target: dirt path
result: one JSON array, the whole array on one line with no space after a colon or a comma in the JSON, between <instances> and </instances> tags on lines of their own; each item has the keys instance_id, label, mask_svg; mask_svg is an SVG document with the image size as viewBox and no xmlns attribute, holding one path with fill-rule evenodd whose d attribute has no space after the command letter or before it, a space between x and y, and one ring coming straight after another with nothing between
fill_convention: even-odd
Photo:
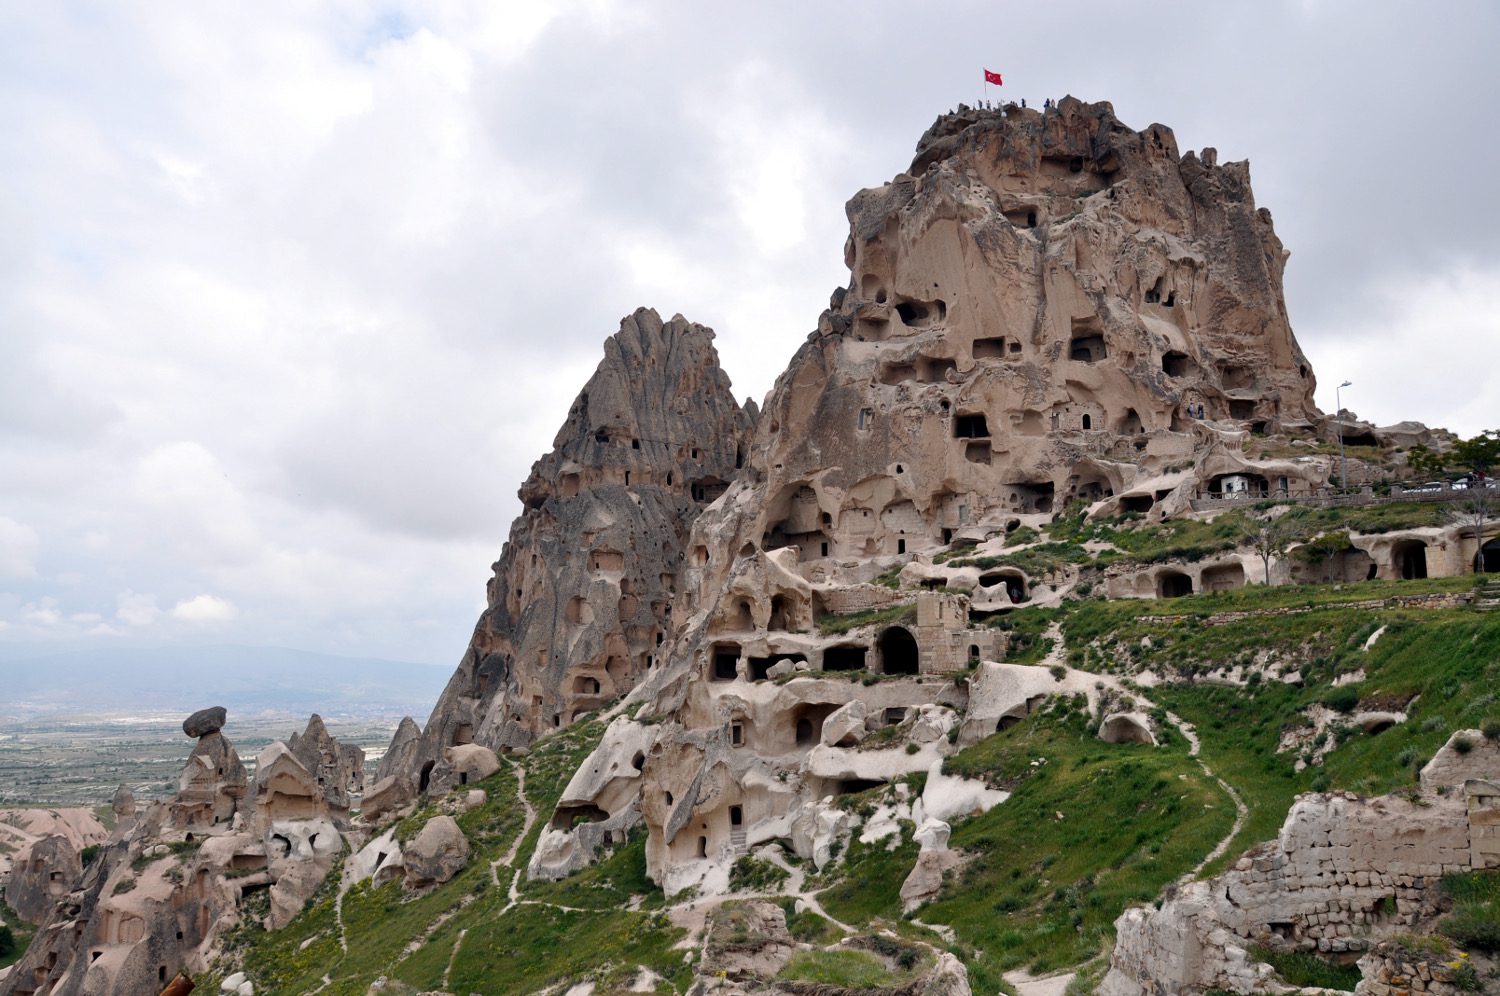
<instances>
[{"instance_id":1,"label":"dirt path","mask_svg":"<svg viewBox=\"0 0 1500 996\"><path fill-rule=\"evenodd\" d=\"M1041 977L1033 977L1021 969L1003 973L1003 978L1015 988L1018 996L1062 996L1077 973L1069 972Z\"/></svg>"},{"instance_id":2,"label":"dirt path","mask_svg":"<svg viewBox=\"0 0 1500 996\"><path fill-rule=\"evenodd\" d=\"M525 785L525 770L522 764L513 760L511 764L517 779L517 796L521 803L525 814L522 827L505 854L489 864L493 884L497 886L501 885L497 869L502 866L513 869L508 891L508 903L497 915L502 915L520 903L519 894L519 882L522 870L513 866L521 846L535 824L537 812L526 796Z\"/></svg>"},{"instance_id":3,"label":"dirt path","mask_svg":"<svg viewBox=\"0 0 1500 996\"><path fill-rule=\"evenodd\" d=\"M1236 835L1241 831L1248 817L1248 808L1237 791L1210 768L1200 755L1200 742L1194 726L1169 711L1166 718L1190 743L1189 756L1194 758L1204 773L1221 787L1234 803L1236 811L1236 817L1229 831L1193 869L1180 878L1178 882L1186 882L1194 880L1202 870L1225 853Z\"/></svg>"},{"instance_id":4,"label":"dirt path","mask_svg":"<svg viewBox=\"0 0 1500 996\"><path fill-rule=\"evenodd\" d=\"M463 928L459 930L448 962L444 970L442 978L442 986L446 990L450 983L451 974L461 946L467 933L467 928Z\"/></svg>"}]
</instances>

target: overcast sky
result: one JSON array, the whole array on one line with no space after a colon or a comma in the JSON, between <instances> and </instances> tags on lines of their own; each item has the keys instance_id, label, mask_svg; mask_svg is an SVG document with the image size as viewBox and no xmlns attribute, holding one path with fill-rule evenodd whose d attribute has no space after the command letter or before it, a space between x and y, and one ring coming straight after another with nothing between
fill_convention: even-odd
<instances>
[{"instance_id":1,"label":"overcast sky","mask_svg":"<svg viewBox=\"0 0 1500 996\"><path fill-rule=\"evenodd\" d=\"M738 395L760 398L843 282L844 201L902 170L936 114L982 95L981 68L1004 72L1006 98L1110 100L1127 125L1170 124L1183 150L1215 145L1222 161L1250 158L1256 195L1291 253L1286 284L1292 324L1320 379L1319 403L1333 409L1333 385L1346 378L1345 405L1379 424L1412 418L1467 434L1500 425L1500 205L1497 200L1500 4L1468 3L864 3L52 3L0 0L0 657L82 646L212 643L266 644L450 664L462 653L517 504L516 488L552 437L621 317L642 304L712 326Z\"/></svg>"}]
</instances>

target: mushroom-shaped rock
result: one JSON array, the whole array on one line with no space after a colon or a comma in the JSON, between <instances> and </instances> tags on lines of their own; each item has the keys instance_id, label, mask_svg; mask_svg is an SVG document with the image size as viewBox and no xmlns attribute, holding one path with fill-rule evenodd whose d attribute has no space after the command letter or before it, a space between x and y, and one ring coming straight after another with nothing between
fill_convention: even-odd
<instances>
[{"instance_id":1,"label":"mushroom-shaped rock","mask_svg":"<svg viewBox=\"0 0 1500 996\"><path fill-rule=\"evenodd\" d=\"M867 707L863 701L855 699L838 708L825 719L822 730L822 743L827 746L850 746L863 737L865 730Z\"/></svg>"},{"instance_id":2,"label":"mushroom-shaped rock","mask_svg":"<svg viewBox=\"0 0 1500 996\"><path fill-rule=\"evenodd\" d=\"M1156 745L1156 740L1150 729L1149 719L1141 712L1119 712L1107 716L1101 724L1098 733L1099 738L1108 743L1132 743Z\"/></svg>"},{"instance_id":3,"label":"mushroom-shaped rock","mask_svg":"<svg viewBox=\"0 0 1500 996\"><path fill-rule=\"evenodd\" d=\"M188 737L196 739L221 730L227 721L227 710L222 705L199 710L190 715L182 724L183 731Z\"/></svg>"},{"instance_id":4,"label":"mushroom-shaped rock","mask_svg":"<svg viewBox=\"0 0 1500 996\"><path fill-rule=\"evenodd\" d=\"M935 850L947 850L951 827L946 822L928 817L914 833L914 839L922 851Z\"/></svg>"},{"instance_id":5,"label":"mushroom-shaped rock","mask_svg":"<svg viewBox=\"0 0 1500 996\"><path fill-rule=\"evenodd\" d=\"M406 869L405 886L410 890L445 883L466 866L469 856L469 844L455 820L448 815L439 815L429 820L413 840L403 848L403 857Z\"/></svg>"},{"instance_id":6,"label":"mushroom-shaped rock","mask_svg":"<svg viewBox=\"0 0 1500 996\"><path fill-rule=\"evenodd\" d=\"M937 894L942 885L944 874L961 863L961 857L947 847L950 829L948 824L939 820L927 818L914 834L920 848L916 863L902 885L900 892L903 903L903 911L910 911Z\"/></svg>"}]
</instances>

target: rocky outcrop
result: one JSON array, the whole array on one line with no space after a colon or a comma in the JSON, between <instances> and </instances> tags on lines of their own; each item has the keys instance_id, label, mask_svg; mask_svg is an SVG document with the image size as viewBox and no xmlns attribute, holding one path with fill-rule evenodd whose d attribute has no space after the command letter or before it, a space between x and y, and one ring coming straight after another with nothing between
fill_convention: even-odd
<instances>
[{"instance_id":1,"label":"rocky outcrop","mask_svg":"<svg viewBox=\"0 0 1500 996\"><path fill-rule=\"evenodd\" d=\"M438 815L427 821L414 839L402 847L402 855L405 871L404 886L409 889L423 889L446 882L467 865L470 851L468 841L455 820L449 815Z\"/></svg>"},{"instance_id":2,"label":"rocky outcrop","mask_svg":"<svg viewBox=\"0 0 1500 996\"><path fill-rule=\"evenodd\" d=\"M678 316L664 323L653 311L641 309L622 321L620 331L605 342L605 357L573 405L551 451L537 462L520 492L525 511L515 522L488 590L489 606L479 621L469 649L433 711L416 749L391 762L423 792L445 748L474 742L498 752L523 745L626 693L655 666L683 558L683 540L699 509L718 496L741 467L755 408L736 403L712 345L713 333ZM410 731L397 731L409 743Z\"/></svg>"},{"instance_id":3,"label":"rocky outcrop","mask_svg":"<svg viewBox=\"0 0 1500 996\"><path fill-rule=\"evenodd\" d=\"M401 720L389 746L378 762L376 770L376 781L416 770L418 766L412 762L419 747L422 733L421 729L409 715Z\"/></svg>"},{"instance_id":4,"label":"rocky outcrop","mask_svg":"<svg viewBox=\"0 0 1500 996\"><path fill-rule=\"evenodd\" d=\"M59 899L71 891L82 871L81 853L66 836L54 834L33 842L19 851L14 857L11 872L4 890L5 901L22 919L34 924L43 922Z\"/></svg>"},{"instance_id":5,"label":"rocky outcrop","mask_svg":"<svg viewBox=\"0 0 1500 996\"><path fill-rule=\"evenodd\" d=\"M257 757L254 786L247 786L245 768L222 730L223 710L210 710L191 716L184 728L203 731L185 766L176 795L139 813L130 790L123 787L114 798L117 817L134 819L134 825L109 837L110 842L80 873L77 849L60 836L57 856L46 860L62 874L47 873L42 889L48 897L46 919L23 960L0 984L0 995L46 992L55 996L127 996L160 992L179 971L188 976L207 970L220 931L239 922L240 900L246 890L269 887L270 910L264 925L273 930L290 921L327 876L344 845L326 786L283 742L275 741ZM341 748L315 716L306 733L294 739L326 781L338 776L335 793L350 789L349 768L363 757ZM109 835L99 826L98 840Z\"/></svg>"},{"instance_id":6,"label":"rocky outcrop","mask_svg":"<svg viewBox=\"0 0 1500 996\"><path fill-rule=\"evenodd\" d=\"M312 714L302 734L293 734L286 742L287 749L315 779L327 802L331 816L342 823L347 821L351 804L364 790L364 751L353 744L342 744L328 732L320 715Z\"/></svg>"},{"instance_id":7,"label":"rocky outcrop","mask_svg":"<svg viewBox=\"0 0 1500 996\"><path fill-rule=\"evenodd\" d=\"M169 822L177 828L206 828L230 823L241 808L247 788L247 773L233 745L220 731L226 719L222 706L196 712L183 723L184 731L203 730L179 779L178 791L170 804Z\"/></svg>"},{"instance_id":8,"label":"rocky outcrop","mask_svg":"<svg viewBox=\"0 0 1500 996\"><path fill-rule=\"evenodd\" d=\"M199 739L209 734L219 732L227 722L227 710L221 705L200 710L192 714L184 720L182 727L184 734L190 738Z\"/></svg>"},{"instance_id":9,"label":"rocky outcrop","mask_svg":"<svg viewBox=\"0 0 1500 996\"><path fill-rule=\"evenodd\" d=\"M1473 842L1490 841L1500 817L1500 789L1481 779L1500 761L1500 746L1478 746L1478 730L1457 733L1423 770L1421 797L1388 796L1366 799L1343 793L1301 796L1292 807L1277 839L1251 849L1227 872L1215 879L1189 883L1156 909L1140 907L1127 910L1116 923L1117 939L1110 970L1099 991L1104 996L1141 996L1218 988L1242 993L1265 991L1272 971L1247 954L1251 945L1335 953L1359 952L1390 936L1413 931L1444 908L1438 884L1445 874L1500 866L1500 849Z\"/></svg>"}]
</instances>

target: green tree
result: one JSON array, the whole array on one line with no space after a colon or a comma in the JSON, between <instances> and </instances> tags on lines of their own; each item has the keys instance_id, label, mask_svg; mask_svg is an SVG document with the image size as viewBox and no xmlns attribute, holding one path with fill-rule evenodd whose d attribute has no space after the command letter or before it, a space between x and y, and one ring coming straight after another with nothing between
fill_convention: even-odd
<instances>
[{"instance_id":1,"label":"green tree","mask_svg":"<svg viewBox=\"0 0 1500 996\"><path fill-rule=\"evenodd\" d=\"M1448 453L1441 453L1421 444L1417 444L1409 449L1406 454L1408 463L1418 478L1430 478L1443 476L1450 462Z\"/></svg>"},{"instance_id":2,"label":"green tree","mask_svg":"<svg viewBox=\"0 0 1500 996\"><path fill-rule=\"evenodd\" d=\"M6 958L15 951L16 944L14 936L10 927L0 923L0 959Z\"/></svg>"},{"instance_id":3,"label":"green tree","mask_svg":"<svg viewBox=\"0 0 1500 996\"><path fill-rule=\"evenodd\" d=\"M1484 430L1478 435L1455 445L1452 451L1454 464L1475 472L1488 472L1493 468L1500 464L1500 429Z\"/></svg>"},{"instance_id":4,"label":"green tree","mask_svg":"<svg viewBox=\"0 0 1500 996\"><path fill-rule=\"evenodd\" d=\"M1353 547L1350 534L1343 530L1331 530L1319 534L1296 549L1295 554L1308 565L1321 565L1324 582L1331 580L1329 568L1335 558Z\"/></svg>"}]
</instances>

